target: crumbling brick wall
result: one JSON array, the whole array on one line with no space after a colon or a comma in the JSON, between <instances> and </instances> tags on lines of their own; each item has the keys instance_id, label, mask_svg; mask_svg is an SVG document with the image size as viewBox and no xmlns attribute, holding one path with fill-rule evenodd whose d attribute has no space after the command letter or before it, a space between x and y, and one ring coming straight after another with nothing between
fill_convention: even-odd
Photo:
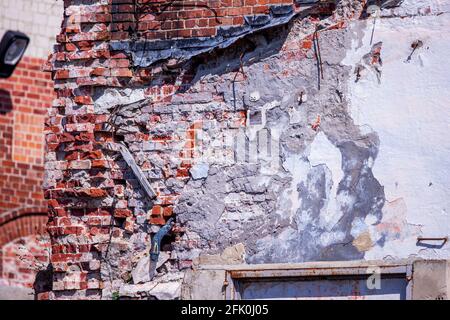
<instances>
[{"instance_id":1,"label":"crumbling brick wall","mask_svg":"<svg viewBox=\"0 0 450 320\"><path fill-rule=\"evenodd\" d=\"M59 29L62 10L62 2L50 0L37 1L7 0L0 2L0 40L6 31L10 30L23 32L31 39L24 56L10 78L0 80L0 280L3 285L32 288L38 269L21 262L22 254L27 255L27 247L37 256L48 256L46 249L50 248L49 238L44 236L47 217L47 205L42 188L44 177L44 147L45 141L43 136L45 117L55 97L51 75L43 71L43 67L55 41L55 30ZM48 242L41 245L36 242L37 236L42 236ZM32 299L32 295L21 297ZM23 250L14 250L21 246Z\"/></svg>"},{"instance_id":2,"label":"crumbling brick wall","mask_svg":"<svg viewBox=\"0 0 450 320\"><path fill-rule=\"evenodd\" d=\"M147 39L166 40L171 40L179 38L208 37L216 36L227 29L243 27L246 21L251 21L254 25L267 23L269 15L280 15L294 11L293 1L285 0L276 1L238 0L178 1L114 1L112 9L112 39L128 40L131 32L139 32L139 35ZM261 21L251 20L255 16L259 16Z\"/></svg>"},{"instance_id":3,"label":"crumbling brick wall","mask_svg":"<svg viewBox=\"0 0 450 320\"><path fill-rule=\"evenodd\" d=\"M47 227L53 242L51 260L54 272L53 294L55 298L111 298L122 294L123 285L129 282L140 283L133 271L148 254L151 238L174 214L179 197L188 182L198 184L205 174L203 167L192 168L198 155L198 136L207 133L211 136L225 131L236 132L247 125L248 109L237 99L230 103L234 84L245 82L246 76L242 69L242 52L254 50L254 44L240 39L268 28L275 28L266 40L271 41L286 35L285 23L303 10L309 24L332 15L334 7L327 2L311 2L305 6L299 1L207 1L203 2L175 1L90 1L66 0L63 29L57 38L59 44L51 60L57 96L46 123L46 192L51 217ZM158 282L178 283L182 277L182 271L192 266L193 258L188 252L204 245L197 239L186 234L182 224L176 223L162 244L163 265L158 265ZM211 57L218 60L224 52L213 52L232 45L229 53L231 65L216 71L225 75L216 82L217 90L212 90L211 84L199 80L201 65ZM136 176L113 144L124 143L156 193L154 199L144 192ZM282 49L291 57L303 57L311 48L312 33L290 49ZM169 293L147 292L144 297L179 296L178 288L173 293ZM232 155L233 147L228 144L223 151ZM137 295L129 292L123 295Z\"/></svg>"}]
</instances>

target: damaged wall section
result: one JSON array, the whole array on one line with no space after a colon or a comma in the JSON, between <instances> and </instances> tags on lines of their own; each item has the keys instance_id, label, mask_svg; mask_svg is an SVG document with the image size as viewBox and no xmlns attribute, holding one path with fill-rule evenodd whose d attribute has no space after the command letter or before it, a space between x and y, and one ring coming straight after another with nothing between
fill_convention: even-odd
<instances>
[{"instance_id":1,"label":"damaged wall section","mask_svg":"<svg viewBox=\"0 0 450 320\"><path fill-rule=\"evenodd\" d=\"M396 28L404 23L399 15L421 19L435 19L436 23L448 23L448 7L429 0L419 3L384 1L371 45L373 19L365 12L370 2L343 0L330 5L311 1L282 2L293 7L278 16L268 7L268 25L253 27L241 11L243 36L231 36L225 40L219 35L220 27L206 39L190 34L184 39L147 38L134 27L126 37L126 22L133 26L134 16L118 16L119 7L134 11L136 5L100 0L92 4L72 0L66 2L64 27L58 37L59 45L52 58L56 90L58 94L48 120L46 164L46 185L51 217L48 229L57 248L53 248L52 263L55 272L53 298L127 298L172 299L180 297L185 272L201 264L216 263L289 263L323 260L349 260L426 254L415 242L423 229L409 221L409 204L395 202L377 161L386 146L383 123L377 123L374 109L387 114L389 110L373 106L367 125L356 118L354 111L362 100L370 98L370 90L380 90L379 98L392 83L403 84L400 79L385 76L390 63L383 58L387 40L382 28ZM125 145L157 196L151 197L123 156L112 147L115 143ZM171 218L176 219L168 235L162 239L158 261L150 260L151 240ZM419 189L403 189L406 197L420 197ZM432 235L448 234L448 228L433 229ZM445 182L436 180L437 187L445 189ZM436 254L447 258L446 248ZM448 210L448 201L442 201L443 210ZM360 98L359 85L367 95ZM206 43L199 50L195 43Z\"/></svg>"}]
</instances>

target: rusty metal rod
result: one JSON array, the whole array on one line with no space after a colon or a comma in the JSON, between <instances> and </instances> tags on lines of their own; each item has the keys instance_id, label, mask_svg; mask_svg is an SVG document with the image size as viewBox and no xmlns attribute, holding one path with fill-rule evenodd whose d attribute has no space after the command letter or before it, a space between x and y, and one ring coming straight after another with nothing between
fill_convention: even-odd
<instances>
[{"instance_id":1,"label":"rusty metal rod","mask_svg":"<svg viewBox=\"0 0 450 320\"><path fill-rule=\"evenodd\" d=\"M443 241L443 245L444 244L448 241L448 237L419 237L418 236L417 241Z\"/></svg>"},{"instance_id":2,"label":"rusty metal rod","mask_svg":"<svg viewBox=\"0 0 450 320\"><path fill-rule=\"evenodd\" d=\"M317 77L318 85L318 90L322 89L321 88L321 79L323 79L323 73L322 62L320 54L320 49L317 32L317 28L316 26L316 30L313 34L313 42L314 52L317 62L317 67L318 79Z\"/></svg>"}]
</instances>

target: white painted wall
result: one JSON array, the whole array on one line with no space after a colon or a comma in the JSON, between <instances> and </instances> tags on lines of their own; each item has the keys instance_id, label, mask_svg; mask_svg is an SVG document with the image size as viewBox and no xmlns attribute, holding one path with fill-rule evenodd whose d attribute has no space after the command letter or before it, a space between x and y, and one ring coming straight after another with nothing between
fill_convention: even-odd
<instances>
[{"instance_id":1,"label":"white painted wall","mask_svg":"<svg viewBox=\"0 0 450 320\"><path fill-rule=\"evenodd\" d=\"M422 12L427 14L406 18L388 17L377 20L373 43L383 42L381 56L383 60L381 83L378 82L374 74L365 74L357 84L354 78L349 79L351 116L363 131L375 131L381 140L379 154L373 165L374 175L385 189L386 198L389 202L383 207L383 222L378 226L370 225L370 220L366 219L373 240L379 239L383 233L388 235L384 247L374 247L366 253L365 259L374 259L394 257L399 258L414 256L442 258L450 258L450 247L448 243L441 248L428 248L416 245L417 236L430 237L450 237L450 23L450 1L405 1L403 9L399 9L393 14L406 16L412 13ZM372 23L357 21L352 23L351 29L354 34L352 49L348 53L344 63L353 67L360 61L361 57L370 51L370 42ZM419 38L425 45L416 51L409 63L404 62L411 51L411 43ZM438 242L426 242L430 244L438 244Z\"/></svg>"}]
</instances>

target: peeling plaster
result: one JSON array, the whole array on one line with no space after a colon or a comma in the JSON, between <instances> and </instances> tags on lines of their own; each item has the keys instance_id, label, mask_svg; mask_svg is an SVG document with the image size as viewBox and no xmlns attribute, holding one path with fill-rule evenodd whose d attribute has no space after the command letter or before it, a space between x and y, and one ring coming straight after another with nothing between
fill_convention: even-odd
<instances>
[{"instance_id":1,"label":"peeling plaster","mask_svg":"<svg viewBox=\"0 0 450 320\"><path fill-rule=\"evenodd\" d=\"M373 166L374 174L385 188L386 197L389 201L383 208L383 218L373 234L383 233L383 247L375 246L364 256L369 259L377 259L389 255L401 258L414 254L418 254L423 257L448 257L448 247L437 250L424 250L415 243L419 235L427 237L441 237L448 236L449 215L450 205L448 194L449 187L450 145L446 135L450 127L449 98L450 79L445 52L449 52L450 47L448 43L450 22L449 14L432 15L432 11L449 10L449 1L405 1L405 11L396 10L394 14L409 12L420 12L426 4L431 4L430 15L407 19L393 17L382 19L376 24L375 41L383 42L382 54L383 68L381 82L377 83L375 75L368 75L357 83L349 80L351 115L357 124L378 133L380 140L380 147L377 159ZM359 57L369 50L370 27L361 22L352 22L350 28L351 32L356 35L344 61L346 65L353 66L358 61ZM405 60L411 52L411 43L419 39L424 42L424 46L416 51L408 64Z\"/></svg>"},{"instance_id":2,"label":"peeling plaster","mask_svg":"<svg viewBox=\"0 0 450 320\"><path fill-rule=\"evenodd\" d=\"M418 235L445 236L448 232L450 147L446 134L449 128L449 78L446 68L446 53L450 48L442 34L450 30L448 13L435 16L426 16L447 7L442 3L427 12L405 0L405 11L395 8L382 10L382 16L376 24L374 45L369 44L372 24L365 20L350 22L349 28L326 30L320 33L321 53L324 64L324 77L319 91L317 84L317 64L312 51L299 54L298 43L314 30L309 22L294 17L289 25L276 27L268 32L248 34L245 39L255 44L252 50L231 43L217 55L212 55L196 69L194 80L187 91L173 93L170 107L154 107L148 98L143 100L142 88L100 91L95 101L96 112L105 113L112 104L127 104L118 117L126 141L138 164L153 168L145 171L154 186L166 192L180 194L174 210L177 222L187 230L173 248L177 256L164 266L170 274L173 260L204 261L221 260L226 249L239 243L240 261L251 264L335 260L401 258L416 255L427 257L448 257L448 248L440 250L418 247L416 241ZM164 158L161 154L173 147L148 141L143 142L125 133L147 130L152 134L173 135L185 116L200 120L215 112L247 112L246 142L257 142L259 131L267 130L271 144L276 144L278 168L271 167L268 161L229 163L195 161L185 182L162 178L166 160L172 169L181 164L173 157ZM213 137L225 131L235 133L236 128L214 120L202 127L206 148L213 145ZM136 185L130 183L126 189L130 204L143 215L151 206ZM415 53L410 63L405 63L412 40L424 40L424 47ZM155 114L164 118L163 123L150 128L148 119ZM245 76L236 81L241 54ZM178 295L178 280L169 285L167 291ZM366 69L355 83L355 68L359 65ZM319 115L322 121L317 131L310 127ZM124 290L134 296L141 289L127 286ZM414 12L418 16L404 19L396 18ZM308 98L299 103L300 92L306 93ZM153 283L147 290L159 294ZM142 244L146 240L135 237L135 244ZM145 226L139 224L139 232L146 232ZM157 281L166 281L163 271ZM256 122L252 122L252 115L259 115ZM382 60L372 60L379 53Z\"/></svg>"}]
</instances>

